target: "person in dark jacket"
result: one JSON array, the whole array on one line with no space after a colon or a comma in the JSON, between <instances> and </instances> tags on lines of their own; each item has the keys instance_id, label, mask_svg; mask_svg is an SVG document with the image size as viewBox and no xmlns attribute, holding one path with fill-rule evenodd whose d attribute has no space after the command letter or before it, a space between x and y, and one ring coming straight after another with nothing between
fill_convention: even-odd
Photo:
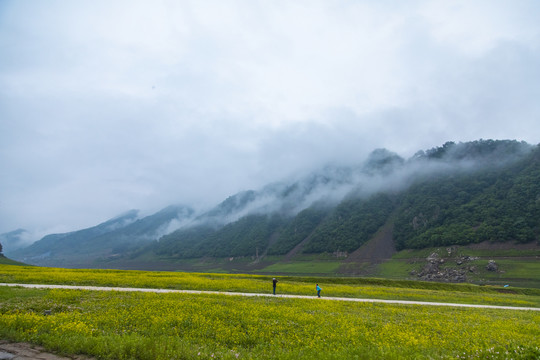
<instances>
[{"instance_id":1,"label":"person in dark jacket","mask_svg":"<svg viewBox=\"0 0 540 360\"><path fill-rule=\"evenodd\" d=\"M273 293L275 296L276 292L276 288L278 280L275 278L273 278Z\"/></svg>"},{"instance_id":2,"label":"person in dark jacket","mask_svg":"<svg viewBox=\"0 0 540 360\"><path fill-rule=\"evenodd\" d=\"M320 299L321 296L320 295L322 288L317 284L316 285L317 295Z\"/></svg>"}]
</instances>

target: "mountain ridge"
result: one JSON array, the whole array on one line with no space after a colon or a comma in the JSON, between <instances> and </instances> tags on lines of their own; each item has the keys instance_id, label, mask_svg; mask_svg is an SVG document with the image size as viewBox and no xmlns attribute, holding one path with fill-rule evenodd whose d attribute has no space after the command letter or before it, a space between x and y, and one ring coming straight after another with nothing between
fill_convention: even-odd
<instances>
[{"instance_id":1,"label":"mountain ridge","mask_svg":"<svg viewBox=\"0 0 540 360\"><path fill-rule=\"evenodd\" d=\"M478 140L464 143L447 142L440 147L418 152L407 160L386 149L375 149L363 163L351 166L327 166L294 181L272 183L257 191L249 190L232 195L209 211L199 214L189 207L161 211L147 218L146 223L151 224L147 229L140 219L134 219L130 224L92 236L93 231L104 231L103 225L66 234L48 235L30 247L18 251L15 258L25 261L31 254L39 264L66 264L66 259L43 252L61 249L69 238L72 244L78 236L93 245L108 248L94 256L93 260L116 258L140 258L150 254L174 260L208 257L269 256L289 256L293 249L303 254L332 253L352 254L370 240L391 216L395 216L392 232L396 247L400 249L455 243L504 240L521 242L538 240L540 225L532 219L540 210L540 190L536 184L540 183L539 158L539 147L512 140ZM464 219L456 216L457 212L477 212L490 205L490 201L502 209L497 215L512 218L512 210L520 214L511 224L507 224L508 232L500 231L493 222L494 212L487 212L485 222L477 216ZM496 195L507 190L513 201L526 202L530 216L514 206L504 205L504 196ZM178 230L172 231L170 223L177 220ZM526 198L519 194L519 188L527 189ZM483 236L476 238L479 232L473 229L481 229Z\"/></svg>"}]
</instances>

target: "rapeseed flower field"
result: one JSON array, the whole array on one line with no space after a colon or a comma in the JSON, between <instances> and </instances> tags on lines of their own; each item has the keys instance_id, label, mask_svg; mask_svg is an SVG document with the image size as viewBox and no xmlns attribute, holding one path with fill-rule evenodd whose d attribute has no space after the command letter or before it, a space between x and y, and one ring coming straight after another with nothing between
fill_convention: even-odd
<instances>
[{"instance_id":1,"label":"rapeseed flower field","mask_svg":"<svg viewBox=\"0 0 540 360\"><path fill-rule=\"evenodd\" d=\"M533 358L540 355L540 313L509 310L446 308L423 306L341 302L312 299L256 298L231 297L220 295L167 294L64 290L42 290L14 288L0 288L1 315L0 320L0 337L41 344L49 348L69 354L84 353L103 359L332 359L448 359L455 358L482 359Z\"/></svg>"},{"instance_id":2,"label":"rapeseed flower field","mask_svg":"<svg viewBox=\"0 0 540 360\"><path fill-rule=\"evenodd\" d=\"M33 343L66 354L87 354L100 359L367 359L533 359L540 358L540 312L511 310L364 303L271 297L234 297L212 294L152 293L110 291L53 290L0 287L0 338ZM150 278L185 278L183 285L198 278L207 286L229 289L261 286L261 291L271 291L265 279L216 275L148 273L141 273L139 287ZM101 272L85 271L73 271L75 281L102 285ZM109 275L108 282L123 282L135 273L102 272ZM12 280L23 283L22 274L14 275L0 268L3 283L10 275ZM50 279L60 282L63 272L55 269L48 275ZM40 272L50 270L34 268L35 274L26 274L27 278L37 280ZM301 292L303 284L289 284L290 291ZM383 291L374 286L373 291L378 294ZM17 271L32 272L32 268ZM287 287L280 282L282 292ZM323 285L324 292L332 291Z\"/></svg>"}]
</instances>

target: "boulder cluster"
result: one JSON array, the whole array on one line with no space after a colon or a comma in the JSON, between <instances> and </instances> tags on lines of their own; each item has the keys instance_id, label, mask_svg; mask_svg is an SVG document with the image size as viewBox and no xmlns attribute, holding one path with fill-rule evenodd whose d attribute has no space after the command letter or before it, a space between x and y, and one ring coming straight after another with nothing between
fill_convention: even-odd
<instances>
[{"instance_id":1,"label":"boulder cluster","mask_svg":"<svg viewBox=\"0 0 540 360\"><path fill-rule=\"evenodd\" d=\"M455 266L450 265L450 260L441 258L439 254L434 252L426 258L426 265L419 271L413 270L410 275L418 277L421 280L427 281L454 282L458 283L467 281L467 273L476 273L476 267L469 262L479 258L465 255L461 255L451 259L451 261L455 261ZM491 259L486 268L489 271L498 271L498 267L494 261Z\"/></svg>"}]
</instances>

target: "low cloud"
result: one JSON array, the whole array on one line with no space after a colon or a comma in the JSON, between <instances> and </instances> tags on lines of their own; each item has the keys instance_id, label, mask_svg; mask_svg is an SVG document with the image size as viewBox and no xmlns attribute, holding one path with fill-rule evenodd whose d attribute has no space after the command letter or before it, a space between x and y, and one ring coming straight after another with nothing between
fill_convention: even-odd
<instances>
[{"instance_id":1,"label":"low cloud","mask_svg":"<svg viewBox=\"0 0 540 360\"><path fill-rule=\"evenodd\" d=\"M328 164L343 165L360 163L373 149L385 147L405 157L446 142L493 138L523 140L535 144L540 142L539 113L540 79L540 44L539 5L534 0L515 3L485 1L444 3L421 0L412 4L342 0L335 2L230 2L166 1L155 3L140 1L55 1L28 6L16 1L3 1L0 7L0 153L0 234L21 227L38 234L43 229L68 231L91 226L134 207L150 213L172 203L187 203L198 209L209 208L235 193L301 174Z\"/></svg>"}]
</instances>

